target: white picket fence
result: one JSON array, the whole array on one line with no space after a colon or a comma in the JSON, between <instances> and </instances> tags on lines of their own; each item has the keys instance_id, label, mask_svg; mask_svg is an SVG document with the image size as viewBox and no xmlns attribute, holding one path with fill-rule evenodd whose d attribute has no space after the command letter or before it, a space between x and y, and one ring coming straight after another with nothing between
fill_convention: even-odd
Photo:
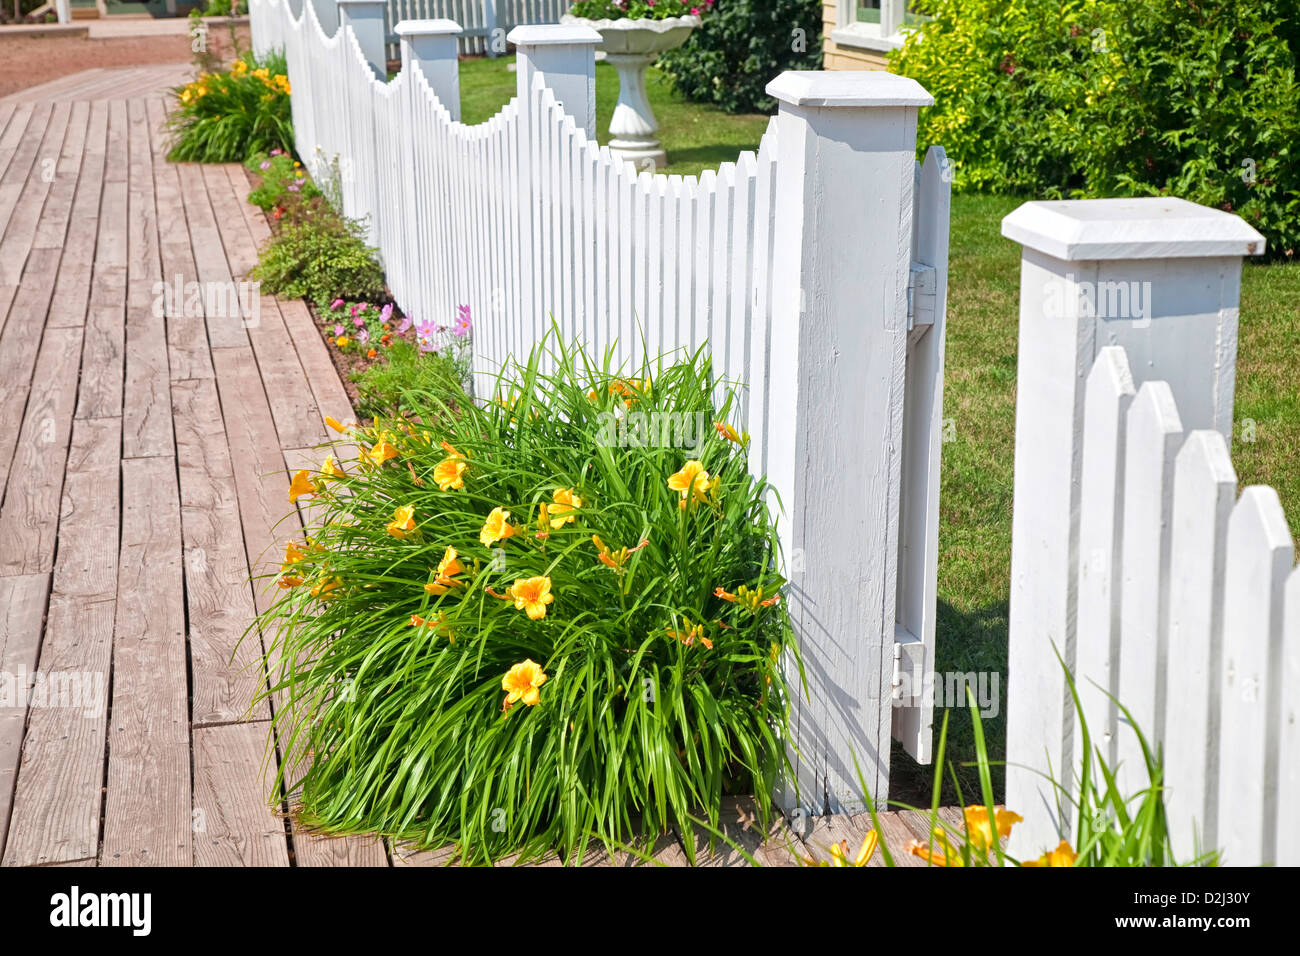
<instances>
[{"instance_id":1,"label":"white picket fence","mask_svg":"<svg viewBox=\"0 0 1300 956\"><path fill-rule=\"evenodd\" d=\"M1278 495L1266 486L1238 489L1230 455L1240 256L1264 251L1262 238L1236 217L1172 200L1155 200L1028 204L1007 219L1003 232L1024 243L1013 542L1007 803L1026 816L1016 849L1034 856L1070 836L1073 814L1040 773L1067 783L1083 757L1080 729L1057 654L1071 667L1094 747L1113 765L1123 794L1136 795L1151 785L1139 741L1115 700L1127 708L1151 746L1162 749L1168 823L1180 863L1217 849L1229 865L1300 864L1300 573Z\"/></svg>"},{"instance_id":2,"label":"white picket fence","mask_svg":"<svg viewBox=\"0 0 1300 956\"><path fill-rule=\"evenodd\" d=\"M708 344L715 370L745 388L733 423L752 434L750 466L779 492L783 508L777 522L791 584L790 605L808 669L809 697L796 703L800 797L807 809L862 807L856 760L873 794L887 793L891 731L918 759L929 761L932 706L921 690L933 658L949 186L942 149L932 148L923 167L915 161L916 114L931 99L915 82L887 74L786 73L768 87L782 105L758 148L697 178L640 173L595 144L594 30L557 26L520 27L509 35L517 50L518 95L491 120L475 126L460 124L456 24L443 20L400 23L403 69L390 83L382 82L383 8L366 0L340 0L342 29L330 36L309 1L298 15L287 0L252 0L254 48L284 47L288 61L297 148L306 163L338 164L345 213L366 221L396 299L407 314L449 323L460 304L472 307L476 390L489 397L491 377L510 356L522 357L555 321L563 336L634 367L644 358Z\"/></svg>"},{"instance_id":3,"label":"white picket fence","mask_svg":"<svg viewBox=\"0 0 1300 956\"><path fill-rule=\"evenodd\" d=\"M457 42L459 53L497 55L505 52L505 35L516 26L557 23L571 4L570 0L385 0L384 31L387 60L396 60L399 56L399 42L395 32L396 24L405 20L452 19L463 28ZM304 4L312 7L326 34L333 36L340 23L336 0L286 0L295 18L302 16ZM260 52L284 46L280 20L263 18L263 22L254 28L256 49Z\"/></svg>"}]
</instances>

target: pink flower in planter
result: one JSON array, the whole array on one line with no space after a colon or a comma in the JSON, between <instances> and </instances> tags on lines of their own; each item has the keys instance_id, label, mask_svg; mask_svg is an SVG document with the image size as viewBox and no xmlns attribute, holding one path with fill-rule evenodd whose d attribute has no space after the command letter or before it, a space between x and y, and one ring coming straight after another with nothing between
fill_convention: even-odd
<instances>
[{"instance_id":1,"label":"pink flower in planter","mask_svg":"<svg viewBox=\"0 0 1300 956\"><path fill-rule=\"evenodd\" d=\"M272 164L271 164L270 160L264 160L259 164L259 168L264 171L270 168Z\"/></svg>"},{"instance_id":2,"label":"pink flower in planter","mask_svg":"<svg viewBox=\"0 0 1300 956\"><path fill-rule=\"evenodd\" d=\"M380 319L381 323L386 323L390 322L393 309L392 303L387 303L380 311Z\"/></svg>"},{"instance_id":3,"label":"pink flower in planter","mask_svg":"<svg viewBox=\"0 0 1300 956\"><path fill-rule=\"evenodd\" d=\"M287 191L291 192L296 193L300 191L300 186L294 183L291 183L286 187Z\"/></svg>"},{"instance_id":4,"label":"pink flower in planter","mask_svg":"<svg viewBox=\"0 0 1300 956\"><path fill-rule=\"evenodd\" d=\"M368 329L364 328L359 329L355 337L358 343L363 344L368 343L370 336Z\"/></svg>"},{"instance_id":5,"label":"pink flower in planter","mask_svg":"<svg viewBox=\"0 0 1300 956\"><path fill-rule=\"evenodd\" d=\"M332 312L341 308L345 305L343 298L336 298L331 304L330 308Z\"/></svg>"},{"instance_id":6,"label":"pink flower in planter","mask_svg":"<svg viewBox=\"0 0 1300 956\"><path fill-rule=\"evenodd\" d=\"M344 326L341 324L336 324L334 327L334 333L337 337L343 335L344 331Z\"/></svg>"},{"instance_id":7,"label":"pink flower in planter","mask_svg":"<svg viewBox=\"0 0 1300 956\"><path fill-rule=\"evenodd\" d=\"M270 155L273 156L278 156L283 155L283 151L278 148L274 148L276 149L271 150Z\"/></svg>"},{"instance_id":8,"label":"pink flower in planter","mask_svg":"<svg viewBox=\"0 0 1300 956\"><path fill-rule=\"evenodd\" d=\"M359 328L365 325L365 318L359 315L354 317L353 321L355 326Z\"/></svg>"},{"instance_id":9,"label":"pink flower in planter","mask_svg":"<svg viewBox=\"0 0 1300 956\"><path fill-rule=\"evenodd\" d=\"M412 319L408 316L403 316L403 317L397 327L396 331L399 333L405 333L412 325Z\"/></svg>"}]
</instances>

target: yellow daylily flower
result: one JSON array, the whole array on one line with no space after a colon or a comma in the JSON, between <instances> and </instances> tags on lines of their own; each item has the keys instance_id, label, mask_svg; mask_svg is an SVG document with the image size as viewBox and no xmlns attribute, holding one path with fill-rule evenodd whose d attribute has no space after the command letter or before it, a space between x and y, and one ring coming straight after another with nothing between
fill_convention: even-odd
<instances>
[{"instance_id":1,"label":"yellow daylily flower","mask_svg":"<svg viewBox=\"0 0 1300 956\"><path fill-rule=\"evenodd\" d=\"M811 857L805 857L804 862L810 866L833 867L866 867L878 844L878 832L872 829L867 834L856 856L850 860L849 855L849 845L846 839L837 844L833 844L830 848L831 857L830 861L815 862Z\"/></svg>"},{"instance_id":2,"label":"yellow daylily flower","mask_svg":"<svg viewBox=\"0 0 1300 956\"><path fill-rule=\"evenodd\" d=\"M1055 850L1049 851L1037 860L1033 861L1026 861L1021 863L1021 867L1073 867L1077 859L1077 855L1067 841L1062 841Z\"/></svg>"},{"instance_id":3,"label":"yellow daylily flower","mask_svg":"<svg viewBox=\"0 0 1300 956\"><path fill-rule=\"evenodd\" d=\"M325 416L325 423L332 429L341 434L346 432L354 426L354 423L350 422L346 425L342 424L336 419L331 416Z\"/></svg>"},{"instance_id":4,"label":"yellow daylily flower","mask_svg":"<svg viewBox=\"0 0 1300 956\"><path fill-rule=\"evenodd\" d=\"M907 847L908 853L926 860L930 865L944 867L963 867L964 863L960 854L956 848L951 845L946 832L941 828L935 828L933 835L934 851L918 840L911 841Z\"/></svg>"},{"instance_id":5,"label":"yellow daylily flower","mask_svg":"<svg viewBox=\"0 0 1300 956\"><path fill-rule=\"evenodd\" d=\"M735 603L747 609L752 613L756 613L760 607L770 607L780 602L780 594L767 598L763 597L764 592L762 586L751 591L746 585L740 585L735 593L727 592L721 587L715 588L714 596L731 603Z\"/></svg>"},{"instance_id":6,"label":"yellow daylily flower","mask_svg":"<svg viewBox=\"0 0 1300 956\"><path fill-rule=\"evenodd\" d=\"M582 506L582 500L572 488L557 489L553 495L554 503L549 506L550 522L552 530L558 530L566 524L575 521L575 515L568 513Z\"/></svg>"},{"instance_id":7,"label":"yellow daylily flower","mask_svg":"<svg viewBox=\"0 0 1300 956\"><path fill-rule=\"evenodd\" d=\"M540 700L540 688L549 678L540 665L530 659L522 662L512 666L502 680L502 690L506 691L507 695L503 703L503 711L508 711L515 702L521 701L528 706L536 706Z\"/></svg>"},{"instance_id":8,"label":"yellow daylily flower","mask_svg":"<svg viewBox=\"0 0 1300 956\"><path fill-rule=\"evenodd\" d=\"M311 589L311 595L318 598L323 601L327 601L337 597L336 590L342 587L342 579L337 576L322 577Z\"/></svg>"},{"instance_id":9,"label":"yellow daylily flower","mask_svg":"<svg viewBox=\"0 0 1300 956\"><path fill-rule=\"evenodd\" d=\"M987 807L980 805L973 805L963 808L969 842L973 849L985 854L992 846L993 836ZM995 824L999 838L1009 837L1013 825L1024 820L1020 815L1000 807L995 807Z\"/></svg>"},{"instance_id":10,"label":"yellow daylily flower","mask_svg":"<svg viewBox=\"0 0 1300 956\"><path fill-rule=\"evenodd\" d=\"M715 429L721 437L735 444L743 446L748 443L749 437L748 433L740 434L734 427L729 424L721 422L713 422Z\"/></svg>"},{"instance_id":11,"label":"yellow daylily flower","mask_svg":"<svg viewBox=\"0 0 1300 956\"><path fill-rule=\"evenodd\" d=\"M667 479L668 487L672 490L680 492L683 508L688 498L692 494L697 500L704 501L709 482L709 475L699 460L688 460L680 470Z\"/></svg>"},{"instance_id":12,"label":"yellow daylily flower","mask_svg":"<svg viewBox=\"0 0 1300 956\"><path fill-rule=\"evenodd\" d=\"M482 545L489 547L501 540L514 536L519 529L509 523L510 513L497 506L490 512L480 532L480 541Z\"/></svg>"},{"instance_id":13,"label":"yellow daylily flower","mask_svg":"<svg viewBox=\"0 0 1300 956\"><path fill-rule=\"evenodd\" d=\"M365 453L371 462L376 465L383 465L386 461L399 457L399 450L390 442L391 435L384 431L369 451Z\"/></svg>"},{"instance_id":14,"label":"yellow daylily flower","mask_svg":"<svg viewBox=\"0 0 1300 956\"><path fill-rule=\"evenodd\" d=\"M454 547L448 546L440 563L437 568L435 580L425 584L424 589L429 593L436 596L446 593L451 587L459 586L462 582L455 580L456 575L463 573L464 568L458 559L458 553Z\"/></svg>"},{"instance_id":15,"label":"yellow daylily flower","mask_svg":"<svg viewBox=\"0 0 1300 956\"><path fill-rule=\"evenodd\" d=\"M403 505L395 509L393 519L387 524L386 529L388 534L399 539L404 538L410 533L417 530L417 526L413 516L415 512L412 505Z\"/></svg>"},{"instance_id":16,"label":"yellow daylily flower","mask_svg":"<svg viewBox=\"0 0 1300 956\"><path fill-rule=\"evenodd\" d=\"M668 629L667 634L672 638L679 641L685 646L692 646L697 638L706 649L713 649L713 641L704 636L703 624L692 625L688 619L683 618L683 630Z\"/></svg>"},{"instance_id":17,"label":"yellow daylily flower","mask_svg":"<svg viewBox=\"0 0 1300 956\"><path fill-rule=\"evenodd\" d=\"M335 458L331 455L326 457L322 463L320 470L322 475L332 478L343 478L346 474L342 468L336 464Z\"/></svg>"},{"instance_id":18,"label":"yellow daylily flower","mask_svg":"<svg viewBox=\"0 0 1300 956\"><path fill-rule=\"evenodd\" d=\"M289 491L289 501L294 505L300 496L307 494L315 494L320 490L311 480L308 471L304 469L296 472L292 479Z\"/></svg>"},{"instance_id":19,"label":"yellow daylily flower","mask_svg":"<svg viewBox=\"0 0 1300 956\"><path fill-rule=\"evenodd\" d=\"M554 602L554 597L550 592L552 584L549 576L538 576L526 579L517 579L506 591L506 598L513 600L516 609L525 611L531 620L539 620L545 617L548 605Z\"/></svg>"}]
</instances>

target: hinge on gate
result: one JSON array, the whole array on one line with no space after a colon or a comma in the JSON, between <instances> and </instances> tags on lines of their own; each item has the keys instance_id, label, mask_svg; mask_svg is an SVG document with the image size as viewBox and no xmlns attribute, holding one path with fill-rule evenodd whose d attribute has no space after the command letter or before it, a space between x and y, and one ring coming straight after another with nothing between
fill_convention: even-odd
<instances>
[{"instance_id":1,"label":"hinge on gate","mask_svg":"<svg viewBox=\"0 0 1300 956\"><path fill-rule=\"evenodd\" d=\"M922 333L934 324L937 287L937 273L933 266L913 262L910 268L907 292L907 324L908 332Z\"/></svg>"},{"instance_id":2,"label":"hinge on gate","mask_svg":"<svg viewBox=\"0 0 1300 956\"><path fill-rule=\"evenodd\" d=\"M893 656L892 699L896 701L911 700L921 695L925 661L925 645L921 640L901 625L895 624L896 637Z\"/></svg>"}]
</instances>

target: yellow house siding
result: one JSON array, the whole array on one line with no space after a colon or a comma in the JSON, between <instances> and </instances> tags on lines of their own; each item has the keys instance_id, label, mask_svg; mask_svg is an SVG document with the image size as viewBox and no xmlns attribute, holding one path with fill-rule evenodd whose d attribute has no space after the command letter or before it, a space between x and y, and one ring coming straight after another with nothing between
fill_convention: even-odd
<instances>
[{"instance_id":1,"label":"yellow house siding","mask_svg":"<svg viewBox=\"0 0 1300 956\"><path fill-rule=\"evenodd\" d=\"M823 4L823 68L827 70L848 70L887 69L887 59L885 54L836 44L831 38L832 31L838 27L838 3L833 0L827 0Z\"/></svg>"}]
</instances>

